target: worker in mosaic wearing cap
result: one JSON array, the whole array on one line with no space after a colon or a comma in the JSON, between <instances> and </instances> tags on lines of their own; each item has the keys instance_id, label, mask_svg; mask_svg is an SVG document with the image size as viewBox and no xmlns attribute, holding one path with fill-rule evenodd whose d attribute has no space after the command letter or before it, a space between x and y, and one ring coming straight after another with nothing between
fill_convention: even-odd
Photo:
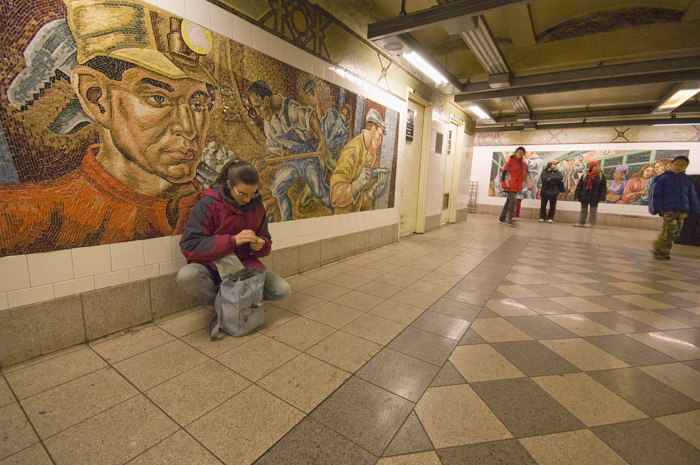
<instances>
[{"instance_id":1,"label":"worker in mosaic wearing cap","mask_svg":"<svg viewBox=\"0 0 700 465\"><path fill-rule=\"evenodd\" d=\"M81 164L76 170L54 180L3 186L1 209L3 223L0 229L9 232L0 238L0 250L5 253L22 253L100 244L179 234L202 190L194 179L205 143L216 81L202 63L202 58L212 49L212 32L181 19L146 10L143 5L112 0L66 0L68 24L77 49L77 65L72 69L70 80L83 112L98 128L100 143L88 147Z\"/></svg>"},{"instance_id":2,"label":"worker in mosaic wearing cap","mask_svg":"<svg viewBox=\"0 0 700 465\"><path fill-rule=\"evenodd\" d=\"M374 167L378 163L377 150L381 147L383 136L385 132L385 123L376 109L371 109L366 113L364 129L341 150L337 165L330 179L331 199L336 214L357 212L369 205L370 201L377 198L383 194L388 186L389 176L389 170Z\"/></svg>"}]
</instances>

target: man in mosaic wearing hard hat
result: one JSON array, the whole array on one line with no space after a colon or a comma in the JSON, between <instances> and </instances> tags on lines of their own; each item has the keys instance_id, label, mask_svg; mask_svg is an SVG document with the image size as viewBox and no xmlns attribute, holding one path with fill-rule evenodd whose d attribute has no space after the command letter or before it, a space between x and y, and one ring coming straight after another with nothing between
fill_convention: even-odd
<instances>
[{"instance_id":1,"label":"man in mosaic wearing hard hat","mask_svg":"<svg viewBox=\"0 0 700 465\"><path fill-rule=\"evenodd\" d=\"M331 201L335 209L335 214L357 212L369 206L370 201L379 197L383 194L388 186L390 169L375 167L378 161L376 152L381 146L385 129L385 123L376 109L371 109L366 113L364 129L341 150L337 165L330 179L331 195Z\"/></svg>"},{"instance_id":2,"label":"man in mosaic wearing hard hat","mask_svg":"<svg viewBox=\"0 0 700 465\"><path fill-rule=\"evenodd\" d=\"M183 20L147 10L143 5L112 0L66 0L67 20L77 51L77 65L72 69L70 80L85 115L97 125L100 143L88 147L81 164L76 170L53 180L2 186L0 205L0 230L5 231L0 240L0 250L3 254L24 253L116 242L177 234L181 232L190 210L199 198L201 187L193 180L204 149L216 81L201 62L213 46L213 37L210 31Z\"/></svg>"}]
</instances>

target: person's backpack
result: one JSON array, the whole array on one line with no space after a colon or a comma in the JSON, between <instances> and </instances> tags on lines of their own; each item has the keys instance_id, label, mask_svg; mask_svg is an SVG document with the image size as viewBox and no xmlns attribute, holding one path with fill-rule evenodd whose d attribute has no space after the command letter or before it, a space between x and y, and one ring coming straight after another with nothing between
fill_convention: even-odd
<instances>
[{"instance_id":1,"label":"person's backpack","mask_svg":"<svg viewBox=\"0 0 700 465\"><path fill-rule=\"evenodd\" d=\"M648 195L648 199L649 203L648 206L649 212L653 215L658 215L660 212L655 211L654 206L653 197L654 189L657 184L656 180L652 178L654 182L652 182L647 195Z\"/></svg>"},{"instance_id":2,"label":"person's backpack","mask_svg":"<svg viewBox=\"0 0 700 465\"><path fill-rule=\"evenodd\" d=\"M265 279L265 270L253 267L247 267L224 279L220 285L215 301L216 314L212 319L209 325L210 334L212 338L217 338L220 329L235 337L244 336L264 323L264 314L263 291Z\"/></svg>"}]
</instances>

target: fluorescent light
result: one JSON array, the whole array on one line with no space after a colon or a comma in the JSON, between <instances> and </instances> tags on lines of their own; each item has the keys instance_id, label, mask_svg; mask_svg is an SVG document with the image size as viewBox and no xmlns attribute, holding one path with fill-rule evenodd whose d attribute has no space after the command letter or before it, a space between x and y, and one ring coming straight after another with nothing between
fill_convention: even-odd
<instances>
[{"instance_id":1,"label":"fluorescent light","mask_svg":"<svg viewBox=\"0 0 700 465\"><path fill-rule=\"evenodd\" d=\"M669 123L665 123L653 124L653 126L668 126L687 125L691 125L695 126L696 125L700 125L700 121L695 121L697 122L685 122Z\"/></svg>"},{"instance_id":2,"label":"fluorescent light","mask_svg":"<svg viewBox=\"0 0 700 465\"><path fill-rule=\"evenodd\" d=\"M468 107L468 109L478 116L479 116L480 119L486 119L490 120L491 118L487 113L478 106L474 105Z\"/></svg>"},{"instance_id":3,"label":"fluorescent light","mask_svg":"<svg viewBox=\"0 0 700 465\"><path fill-rule=\"evenodd\" d=\"M438 85L448 84L448 80L438 71L432 66L425 61L419 54L412 50L411 52L403 54L402 56L407 59L410 63L429 77Z\"/></svg>"},{"instance_id":4,"label":"fluorescent light","mask_svg":"<svg viewBox=\"0 0 700 465\"><path fill-rule=\"evenodd\" d=\"M653 113L669 113L681 105L700 91L700 81L690 81L672 91L671 94L664 97L661 102L653 111Z\"/></svg>"}]
</instances>

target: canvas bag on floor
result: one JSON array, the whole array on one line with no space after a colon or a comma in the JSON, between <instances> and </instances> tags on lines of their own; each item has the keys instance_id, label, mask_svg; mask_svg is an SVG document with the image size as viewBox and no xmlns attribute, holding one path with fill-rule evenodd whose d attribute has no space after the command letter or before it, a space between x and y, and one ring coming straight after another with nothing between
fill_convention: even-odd
<instances>
[{"instance_id":1,"label":"canvas bag on floor","mask_svg":"<svg viewBox=\"0 0 700 465\"><path fill-rule=\"evenodd\" d=\"M265 270L253 267L247 267L224 279L220 285L215 301L216 314L210 322L209 329L211 337L216 339L220 329L229 334L236 337L244 336L264 323L264 314L263 291L265 279Z\"/></svg>"}]
</instances>

